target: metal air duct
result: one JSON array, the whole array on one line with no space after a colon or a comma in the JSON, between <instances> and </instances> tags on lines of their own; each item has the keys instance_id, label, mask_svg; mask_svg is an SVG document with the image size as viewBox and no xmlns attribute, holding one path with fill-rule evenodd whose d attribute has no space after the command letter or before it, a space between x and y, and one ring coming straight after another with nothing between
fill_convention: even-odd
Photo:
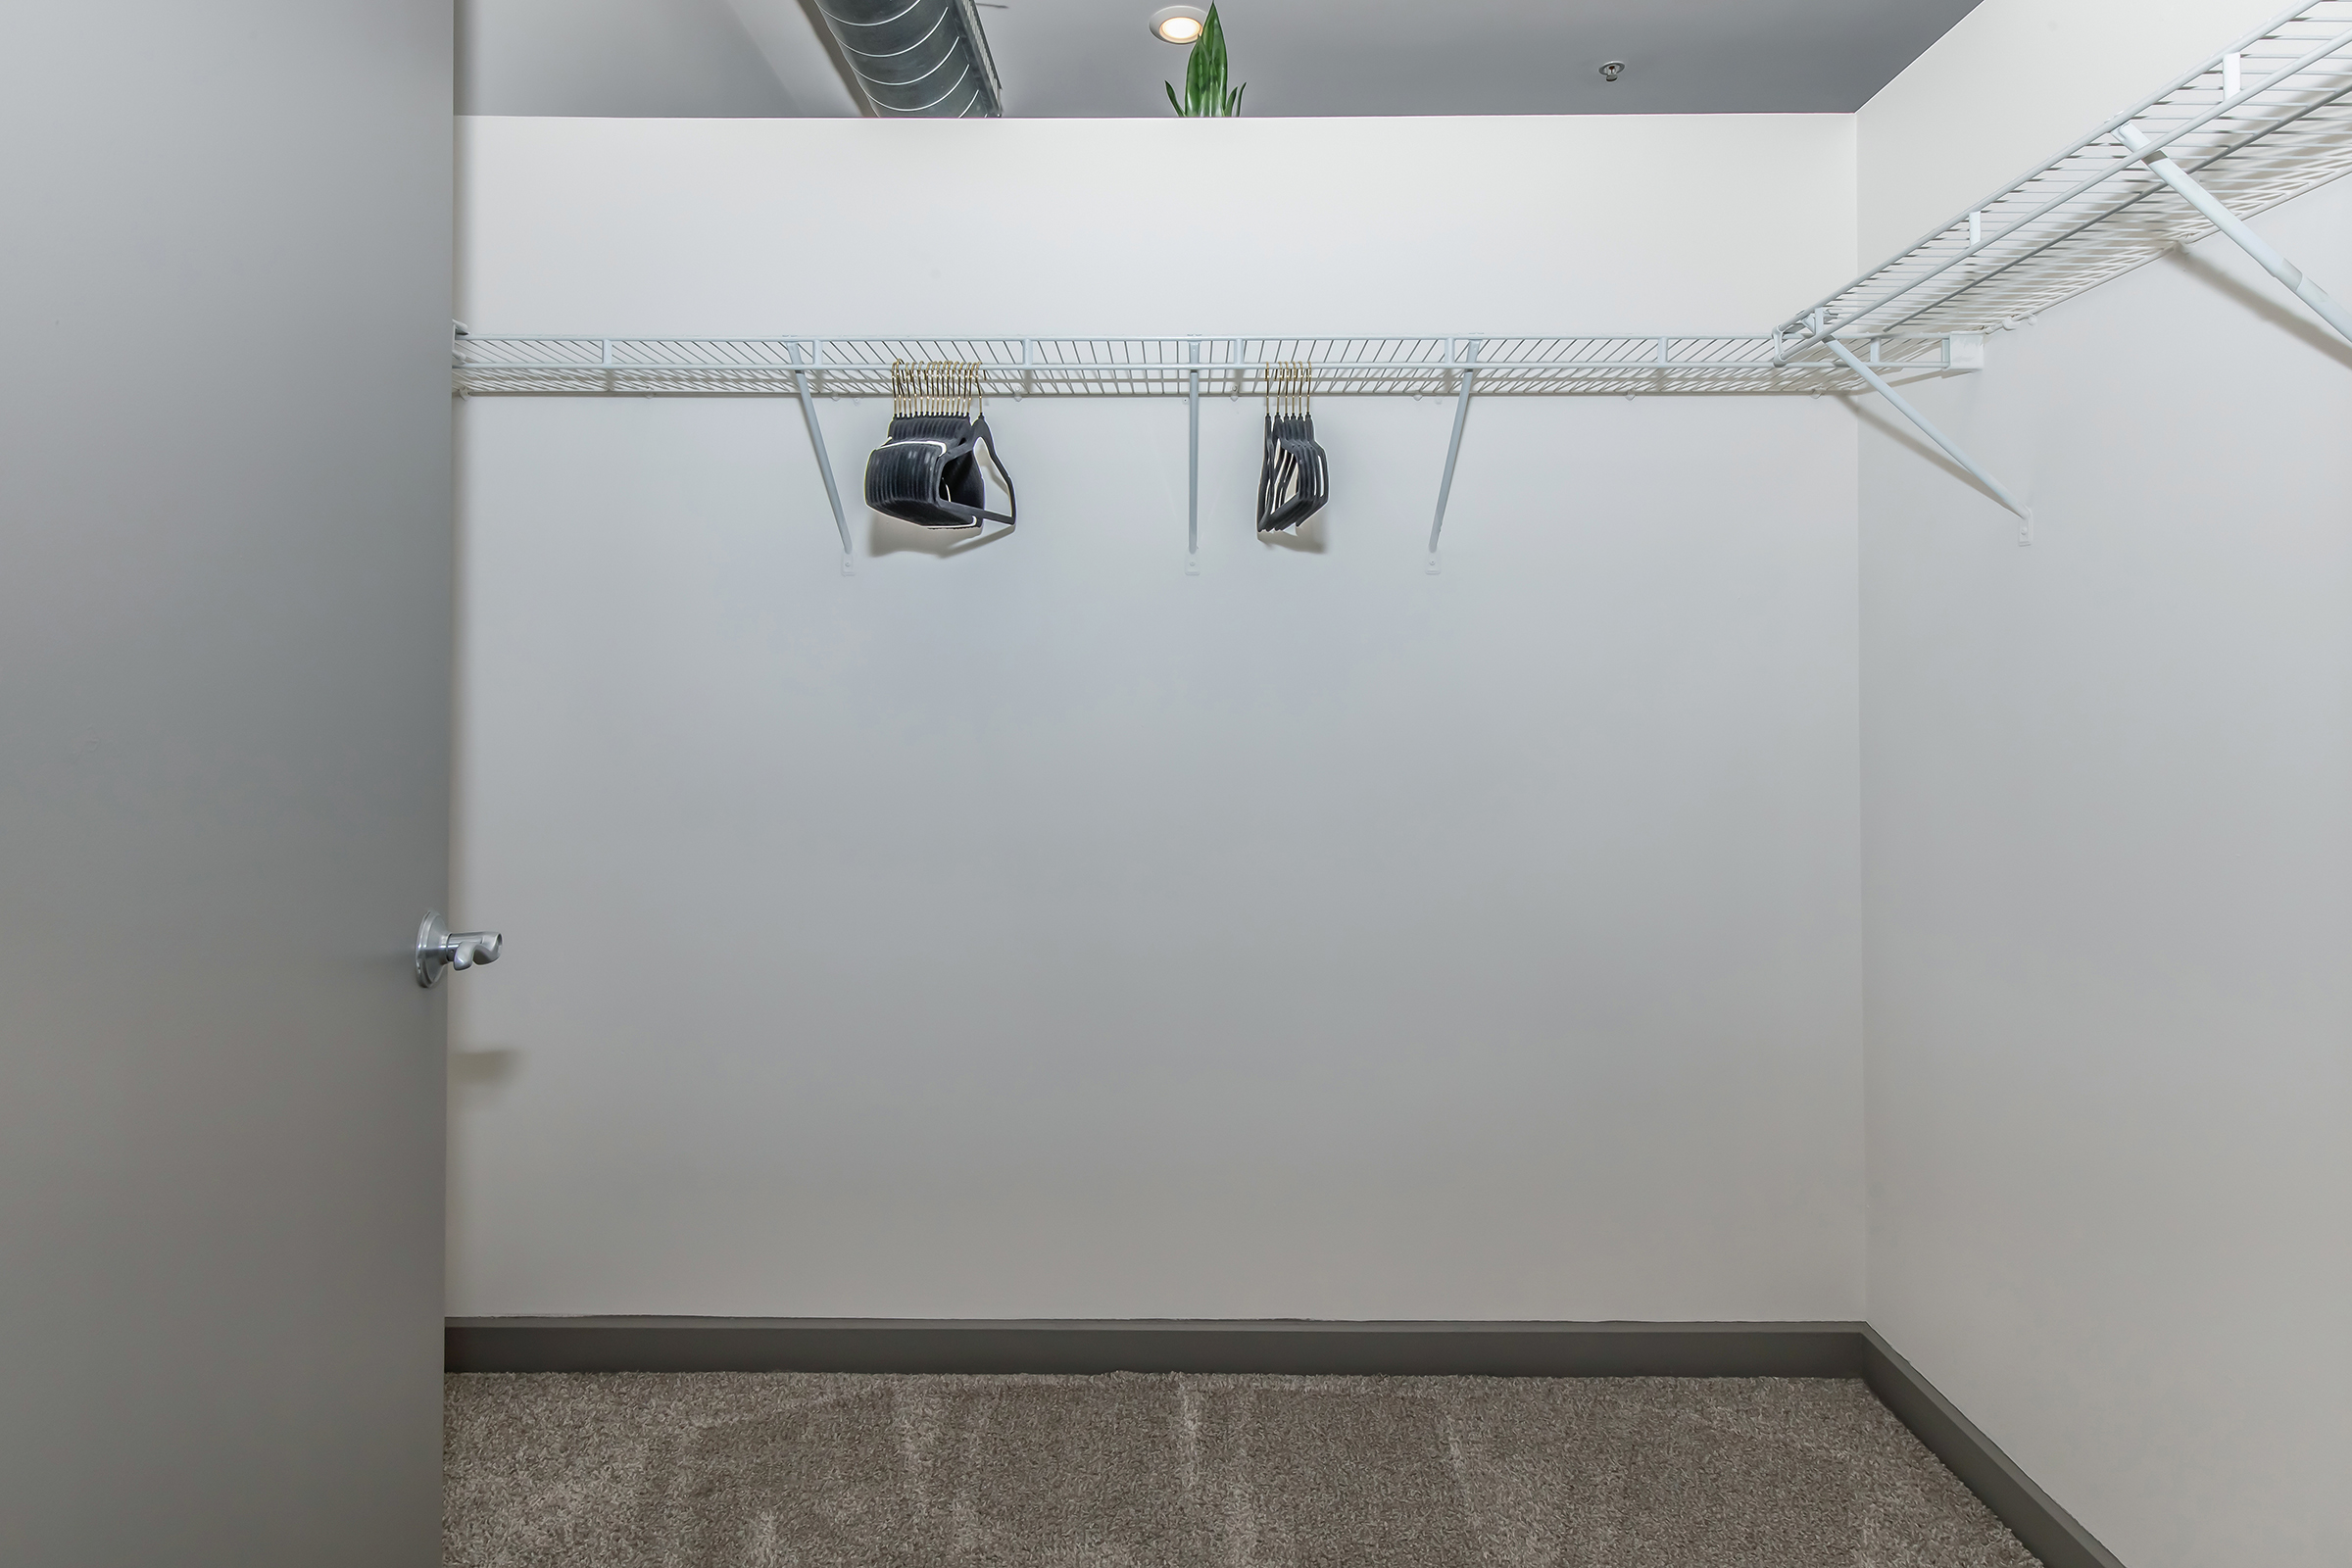
<instances>
[{"instance_id":1,"label":"metal air duct","mask_svg":"<svg viewBox=\"0 0 2352 1568\"><path fill-rule=\"evenodd\" d=\"M972 0L817 0L817 6L867 98L880 116L953 118L1002 116L1001 87Z\"/></svg>"}]
</instances>

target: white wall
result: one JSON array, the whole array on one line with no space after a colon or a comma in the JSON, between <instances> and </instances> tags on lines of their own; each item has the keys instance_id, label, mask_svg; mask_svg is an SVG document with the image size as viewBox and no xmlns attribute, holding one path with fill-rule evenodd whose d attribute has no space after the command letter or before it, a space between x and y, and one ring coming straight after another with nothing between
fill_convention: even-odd
<instances>
[{"instance_id":1,"label":"white wall","mask_svg":"<svg viewBox=\"0 0 2352 1568\"><path fill-rule=\"evenodd\" d=\"M1450 409L1439 400L1324 403L1338 497L1313 551L1251 539L1257 408L1214 399L1204 414L1203 573L1183 575L1183 406L1142 401L994 405L1025 518L1015 537L950 559L886 520L859 518L858 575L844 579L796 407L784 402L476 398L463 409L459 913L510 931L510 956L456 988L451 1310L905 1315L1780 1318L1856 1315L1862 1277L1853 420L1835 400L1487 401L1474 410L1439 577L1420 562ZM464 318L482 332L1754 329L1842 277L1853 250L1849 119L1656 120L913 123L469 122L464 137ZM823 405L836 462L855 474L886 408Z\"/></svg>"},{"instance_id":2,"label":"white wall","mask_svg":"<svg viewBox=\"0 0 2352 1568\"><path fill-rule=\"evenodd\" d=\"M2084 296L1999 339L1982 377L1920 390L1922 408L2036 509L2036 543L2019 550L2010 519L1913 438L1867 410L1861 446L1864 771L1871 1199L1869 1318L2132 1568L2246 1563L2311 1568L2352 1560L2352 1356L2344 1332L2352 1285L2352 975L2342 958L2352 939L2352 552L2343 500L2352 486L2352 347L2334 340L2226 242L2211 241ZM2334 185L2255 221L2339 292L2352 281L2352 187ZM1891 157L1865 112L1863 166ZM1881 225L1866 173L1864 226Z\"/></svg>"}]
</instances>

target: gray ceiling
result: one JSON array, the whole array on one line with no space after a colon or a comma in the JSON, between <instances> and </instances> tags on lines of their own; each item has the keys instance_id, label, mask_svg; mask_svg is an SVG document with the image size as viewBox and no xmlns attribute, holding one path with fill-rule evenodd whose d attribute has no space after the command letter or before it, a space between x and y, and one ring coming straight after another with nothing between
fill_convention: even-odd
<instances>
[{"instance_id":1,"label":"gray ceiling","mask_svg":"<svg viewBox=\"0 0 2352 1568\"><path fill-rule=\"evenodd\" d=\"M1854 110L1973 8L1977 0L1238 0L1222 7L1235 80L1249 83L1244 112L1261 116L1587 113L1838 112ZM858 113L808 0L460 0L459 112L469 114L696 117L846 116ZM1160 82L1181 77L1186 52L1151 38L1145 22L1158 0L980 0L1009 115L1053 118L1168 115ZM1627 62L1622 81L1603 82L1596 68L1608 59Z\"/></svg>"}]
</instances>

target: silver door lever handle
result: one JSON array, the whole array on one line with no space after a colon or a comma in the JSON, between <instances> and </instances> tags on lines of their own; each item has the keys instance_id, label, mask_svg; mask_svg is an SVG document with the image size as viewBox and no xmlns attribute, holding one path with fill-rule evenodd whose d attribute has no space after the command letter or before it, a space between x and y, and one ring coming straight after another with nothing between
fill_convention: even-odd
<instances>
[{"instance_id":1,"label":"silver door lever handle","mask_svg":"<svg viewBox=\"0 0 2352 1568\"><path fill-rule=\"evenodd\" d=\"M497 961L502 947L502 933L489 931L450 932L440 912L430 910L419 928L415 956L415 974L420 987L431 988L447 968L462 970Z\"/></svg>"}]
</instances>

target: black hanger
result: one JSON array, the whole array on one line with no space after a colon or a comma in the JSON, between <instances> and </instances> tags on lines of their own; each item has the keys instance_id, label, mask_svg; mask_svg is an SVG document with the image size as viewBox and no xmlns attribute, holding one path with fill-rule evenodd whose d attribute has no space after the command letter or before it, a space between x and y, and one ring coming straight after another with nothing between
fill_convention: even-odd
<instances>
[{"instance_id":1,"label":"black hanger","mask_svg":"<svg viewBox=\"0 0 2352 1568\"><path fill-rule=\"evenodd\" d=\"M1255 514L1257 529L1265 531L1267 518L1272 509L1279 456L1273 408L1273 375L1269 372L1266 383L1263 434L1263 450Z\"/></svg>"},{"instance_id":2,"label":"black hanger","mask_svg":"<svg viewBox=\"0 0 2352 1568\"><path fill-rule=\"evenodd\" d=\"M1328 502L1328 461L1313 433L1311 411L1311 365L1284 364L1274 367L1269 374L1265 460L1261 468L1260 498L1257 526L1261 533L1296 528L1320 511Z\"/></svg>"},{"instance_id":3,"label":"black hanger","mask_svg":"<svg viewBox=\"0 0 2352 1568\"><path fill-rule=\"evenodd\" d=\"M908 365L893 362L894 414L884 445L870 453L865 477L865 500L872 509L927 528L978 530L985 521L1016 522L1017 499L981 408L980 366L934 363ZM978 454L984 448L1004 489L1010 510L1000 514L986 509L986 484Z\"/></svg>"},{"instance_id":4,"label":"black hanger","mask_svg":"<svg viewBox=\"0 0 2352 1568\"><path fill-rule=\"evenodd\" d=\"M1272 531L1278 526L1272 521L1275 512L1287 500L1296 470L1296 456L1292 448L1288 395L1291 367L1285 362L1269 366L1266 374L1264 440L1256 520L1259 532Z\"/></svg>"}]
</instances>

